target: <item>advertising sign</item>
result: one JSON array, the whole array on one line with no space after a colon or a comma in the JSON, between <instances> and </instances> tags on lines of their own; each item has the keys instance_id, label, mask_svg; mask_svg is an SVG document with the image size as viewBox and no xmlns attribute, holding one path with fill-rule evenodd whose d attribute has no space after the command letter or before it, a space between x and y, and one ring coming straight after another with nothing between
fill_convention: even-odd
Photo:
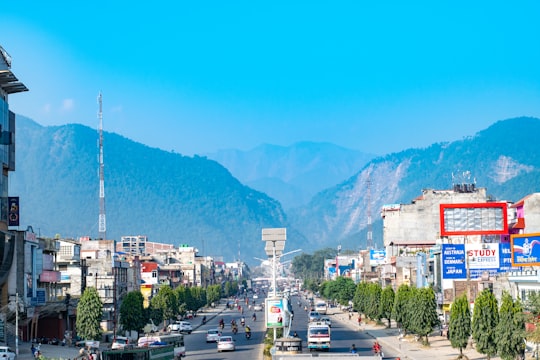
<instances>
[{"instance_id":1,"label":"advertising sign","mask_svg":"<svg viewBox=\"0 0 540 360\"><path fill-rule=\"evenodd\" d=\"M375 250L371 249L370 252L370 266L375 266L380 265L385 263L386 254L386 250Z\"/></svg>"},{"instance_id":2,"label":"advertising sign","mask_svg":"<svg viewBox=\"0 0 540 360\"><path fill-rule=\"evenodd\" d=\"M265 299L266 327L269 328L274 328L283 327L284 322L283 320L285 315L284 308L284 304L283 299Z\"/></svg>"},{"instance_id":3,"label":"advertising sign","mask_svg":"<svg viewBox=\"0 0 540 360\"><path fill-rule=\"evenodd\" d=\"M8 226L19 226L20 221L19 214L19 197L8 197L8 210L9 208L8 217Z\"/></svg>"},{"instance_id":4,"label":"advertising sign","mask_svg":"<svg viewBox=\"0 0 540 360\"><path fill-rule=\"evenodd\" d=\"M523 266L540 266L540 233L534 233L532 234L521 234L511 235L511 244L512 266L516 267Z\"/></svg>"},{"instance_id":5,"label":"advertising sign","mask_svg":"<svg viewBox=\"0 0 540 360\"><path fill-rule=\"evenodd\" d=\"M464 244L442 244L442 273L444 279L465 279L467 274L466 269L466 261L465 248Z\"/></svg>"},{"instance_id":6,"label":"advertising sign","mask_svg":"<svg viewBox=\"0 0 540 360\"><path fill-rule=\"evenodd\" d=\"M440 236L465 235L503 235L508 233L507 212L507 203L469 203L465 204L440 204Z\"/></svg>"},{"instance_id":7,"label":"advertising sign","mask_svg":"<svg viewBox=\"0 0 540 360\"><path fill-rule=\"evenodd\" d=\"M447 244L443 244L442 258L443 268L443 279L466 279L467 261L469 265L470 275L471 279L481 278L486 272L493 276L498 273L510 271L511 265L511 257L510 244L506 243L494 244L482 244ZM465 255L465 248L467 252Z\"/></svg>"}]
</instances>

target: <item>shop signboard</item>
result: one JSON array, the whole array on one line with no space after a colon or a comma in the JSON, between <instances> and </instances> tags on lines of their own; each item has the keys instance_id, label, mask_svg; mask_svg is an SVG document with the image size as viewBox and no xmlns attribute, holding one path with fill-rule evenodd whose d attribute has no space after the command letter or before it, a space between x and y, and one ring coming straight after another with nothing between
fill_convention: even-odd
<instances>
[{"instance_id":1,"label":"shop signboard","mask_svg":"<svg viewBox=\"0 0 540 360\"><path fill-rule=\"evenodd\" d=\"M531 234L516 234L511 236L511 249L512 265L513 267L526 266L540 266L540 233L533 233Z\"/></svg>"}]
</instances>

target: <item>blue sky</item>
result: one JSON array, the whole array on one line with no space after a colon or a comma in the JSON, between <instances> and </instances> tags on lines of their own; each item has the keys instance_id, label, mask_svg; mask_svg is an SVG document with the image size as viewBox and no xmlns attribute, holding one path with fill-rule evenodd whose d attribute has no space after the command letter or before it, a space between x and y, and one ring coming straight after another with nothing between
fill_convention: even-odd
<instances>
[{"instance_id":1,"label":"blue sky","mask_svg":"<svg viewBox=\"0 0 540 360\"><path fill-rule=\"evenodd\" d=\"M435 142L456 140L472 135L499 120L520 116L540 116L540 1L425 1L421 2L385 1L272 1L192 2L172 1L150 2L94 1L4 1L0 11L0 44L13 58L12 71L31 91L9 96L10 109L46 125L79 123L98 128L96 94L103 92L104 128L150 146L192 155L228 148L247 150L264 143L286 146L299 141L323 141L376 154L384 154L412 147L424 147Z\"/></svg>"}]
</instances>

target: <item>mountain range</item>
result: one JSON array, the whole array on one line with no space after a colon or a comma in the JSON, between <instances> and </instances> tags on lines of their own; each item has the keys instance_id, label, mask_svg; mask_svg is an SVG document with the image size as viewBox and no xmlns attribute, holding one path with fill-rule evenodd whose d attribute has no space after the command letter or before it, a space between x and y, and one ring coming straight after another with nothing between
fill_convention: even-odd
<instances>
[{"instance_id":1,"label":"mountain range","mask_svg":"<svg viewBox=\"0 0 540 360\"><path fill-rule=\"evenodd\" d=\"M238 258L252 264L253 257L265 257L261 228L287 227L287 251L300 248L307 252L340 245L345 249L365 249L368 229L372 229L374 246L382 245L382 222L378 214L383 204L409 203L425 189L450 189L454 183L475 182L477 187L486 187L493 198L515 201L532 192L537 192L540 176L540 156L536 148L536 134L540 133L540 119L523 117L498 121L483 131L454 142L434 144L426 148L410 149L382 156L377 156L322 143L300 143L287 147L264 145L247 152L232 150L191 157L146 146L114 133L104 132L105 191L108 239L118 240L125 235L147 235L150 241L197 246L201 255L221 256L226 262ZM18 114L16 124L16 171L10 174L10 196L20 196L21 228L30 225L42 236L83 237L97 238L97 222L99 210L98 134L95 129L76 124L45 127Z\"/></svg>"}]
</instances>

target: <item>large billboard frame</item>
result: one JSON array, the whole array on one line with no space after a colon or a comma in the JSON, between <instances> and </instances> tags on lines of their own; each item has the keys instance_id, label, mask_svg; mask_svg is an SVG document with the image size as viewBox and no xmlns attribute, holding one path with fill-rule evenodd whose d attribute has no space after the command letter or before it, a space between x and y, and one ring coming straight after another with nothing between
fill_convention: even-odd
<instances>
[{"instance_id":1,"label":"large billboard frame","mask_svg":"<svg viewBox=\"0 0 540 360\"><path fill-rule=\"evenodd\" d=\"M507 204L499 202L492 202L490 203L460 203L440 204L440 232L441 236L470 235L508 235L507 206ZM445 225L446 224L445 211L447 209L452 210L472 209L473 212L479 209L485 209L493 211L501 210L502 214L501 213L502 228L498 229L499 228L480 230L469 229L448 231ZM474 224L473 227L477 226L479 224Z\"/></svg>"}]
</instances>

